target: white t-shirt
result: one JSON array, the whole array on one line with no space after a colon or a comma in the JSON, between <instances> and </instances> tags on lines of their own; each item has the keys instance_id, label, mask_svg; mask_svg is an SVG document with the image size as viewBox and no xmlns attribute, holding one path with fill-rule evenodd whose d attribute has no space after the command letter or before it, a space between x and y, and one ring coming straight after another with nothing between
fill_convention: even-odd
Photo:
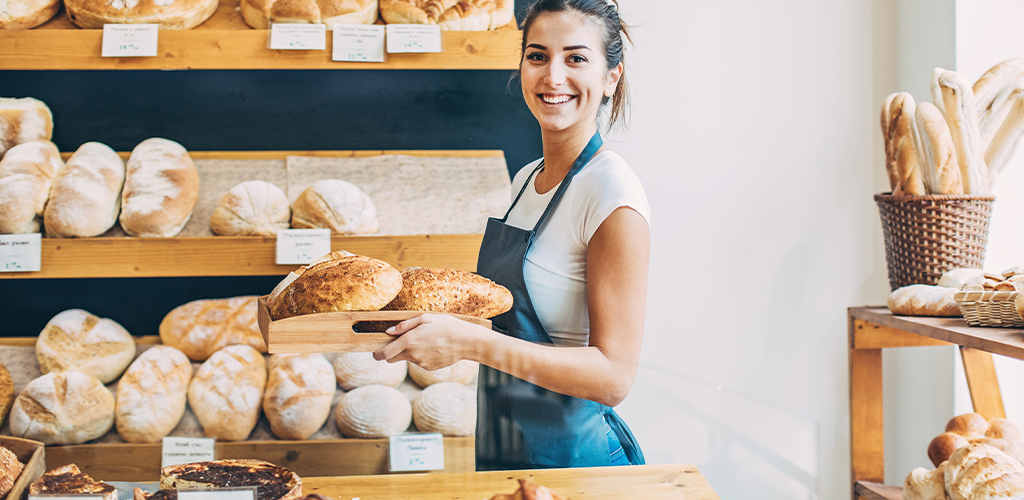
<instances>
[{"instance_id":1,"label":"white t-shirt","mask_svg":"<svg viewBox=\"0 0 1024 500\"><path fill-rule=\"evenodd\" d=\"M650 210L643 186L624 160L614 152L604 151L596 156L574 177L526 256L524 275L527 288L541 323L556 345L567 346L587 346L589 339L589 319L586 284L586 252L589 241L606 218L617 208L630 207L650 222ZM526 230L532 230L561 184L543 194L536 193L535 174L505 222L509 225ZM513 201L541 160L537 160L521 169L512 182Z\"/></svg>"}]
</instances>

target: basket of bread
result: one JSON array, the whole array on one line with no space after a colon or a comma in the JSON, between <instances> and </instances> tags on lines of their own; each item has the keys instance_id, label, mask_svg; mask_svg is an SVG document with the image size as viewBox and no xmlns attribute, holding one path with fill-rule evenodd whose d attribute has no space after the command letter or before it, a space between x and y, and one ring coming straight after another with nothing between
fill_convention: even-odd
<instances>
[{"instance_id":1,"label":"basket of bread","mask_svg":"<svg viewBox=\"0 0 1024 500\"><path fill-rule=\"evenodd\" d=\"M931 102L916 103L908 92L891 93L882 105L881 122L885 151L885 163L891 192L874 195L881 216L890 284L893 290L912 284L935 284L945 270L956 268L980 268L983 262L993 201L990 190L998 175L1006 166L1024 129L1024 57L1001 62L989 70L972 86L966 78L956 72L934 68L931 79Z\"/></svg>"}]
</instances>

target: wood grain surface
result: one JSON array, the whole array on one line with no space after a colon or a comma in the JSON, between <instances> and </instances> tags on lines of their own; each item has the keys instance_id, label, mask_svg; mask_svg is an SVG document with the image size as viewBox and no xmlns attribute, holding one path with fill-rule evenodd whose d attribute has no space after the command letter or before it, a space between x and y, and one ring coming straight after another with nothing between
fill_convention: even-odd
<instances>
[{"instance_id":1,"label":"wood grain surface","mask_svg":"<svg viewBox=\"0 0 1024 500\"><path fill-rule=\"evenodd\" d=\"M967 347L1014 358L1024 360L1024 329L1012 328L996 328L970 327L963 318L909 317L893 315L886 307L855 307L848 310L850 318L859 319L900 330Z\"/></svg>"},{"instance_id":2,"label":"wood grain surface","mask_svg":"<svg viewBox=\"0 0 1024 500\"><path fill-rule=\"evenodd\" d=\"M1004 407L994 365L994 361L991 353L965 347L960 347L961 356L974 411L984 416L986 420L994 418L1006 418Z\"/></svg>"},{"instance_id":3,"label":"wood grain surface","mask_svg":"<svg viewBox=\"0 0 1024 500\"><path fill-rule=\"evenodd\" d=\"M886 486L881 484L866 482L859 482L854 484L854 493L857 497L853 500L902 500L902 488L894 486Z\"/></svg>"}]
</instances>

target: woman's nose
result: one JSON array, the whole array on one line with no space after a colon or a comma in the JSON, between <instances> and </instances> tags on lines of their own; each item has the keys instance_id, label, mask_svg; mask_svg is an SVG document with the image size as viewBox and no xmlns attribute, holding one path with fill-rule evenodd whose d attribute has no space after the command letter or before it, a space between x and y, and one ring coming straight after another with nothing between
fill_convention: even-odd
<instances>
[{"instance_id":1,"label":"woman's nose","mask_svg":"<svg viewBox=\"0 0 1024 500\"><path fill-rule=\"evenodd\" d=\"M562 84L565 82L566 74L566 70L565 65L558 61L555 61L547 66L548 70L546 76L546 83L551 86L557 86Z\"/></svg>"}]
</instances>

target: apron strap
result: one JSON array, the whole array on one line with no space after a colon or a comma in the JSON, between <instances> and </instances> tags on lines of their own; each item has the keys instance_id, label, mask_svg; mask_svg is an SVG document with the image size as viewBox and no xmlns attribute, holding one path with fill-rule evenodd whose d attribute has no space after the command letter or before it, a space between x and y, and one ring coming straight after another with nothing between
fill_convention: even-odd
<instances>
[{"instance_id":1,"label":"apron strap","mask_svg":"<svg viewBox=\"0 0 1024 500\"><path fill-rule=\"evenodd\" d=\"M645 459L640 447L635 438L631 432L619 416L613 411L609 411L605 416L606 421L618 439L628 460L630 465L645 465Z\"/></svg>"},{"instance_id":2,"label":"apron strap","mask_svg":"<svg viewBox=\"0 0 1024 500\"><path fill-rule=\"evenodd\" d=\"M603 145L603 141L599 132L595 132L591 139L575 161L570 170L562 181L558 189L535 226L533 231L535 236L539 232L551 213L558 204L561 198L571 181L580 170L584 167Z\"/></svg>"},{"instance_id":3,"label":"apron strap","mask_svg":"<svg viewBox=\"0 0 1024 500\"><path fill-rule=\"evenodd\" d=\"M502 223L505 223L512 210L518 202L521 197L524 193L534 175L544 168L544 163L543 158L540 163L531 173L526 180L521 190L516 197L510 206L508 210L504 216L501 220Z\"/></svg>"}]
</instances>

